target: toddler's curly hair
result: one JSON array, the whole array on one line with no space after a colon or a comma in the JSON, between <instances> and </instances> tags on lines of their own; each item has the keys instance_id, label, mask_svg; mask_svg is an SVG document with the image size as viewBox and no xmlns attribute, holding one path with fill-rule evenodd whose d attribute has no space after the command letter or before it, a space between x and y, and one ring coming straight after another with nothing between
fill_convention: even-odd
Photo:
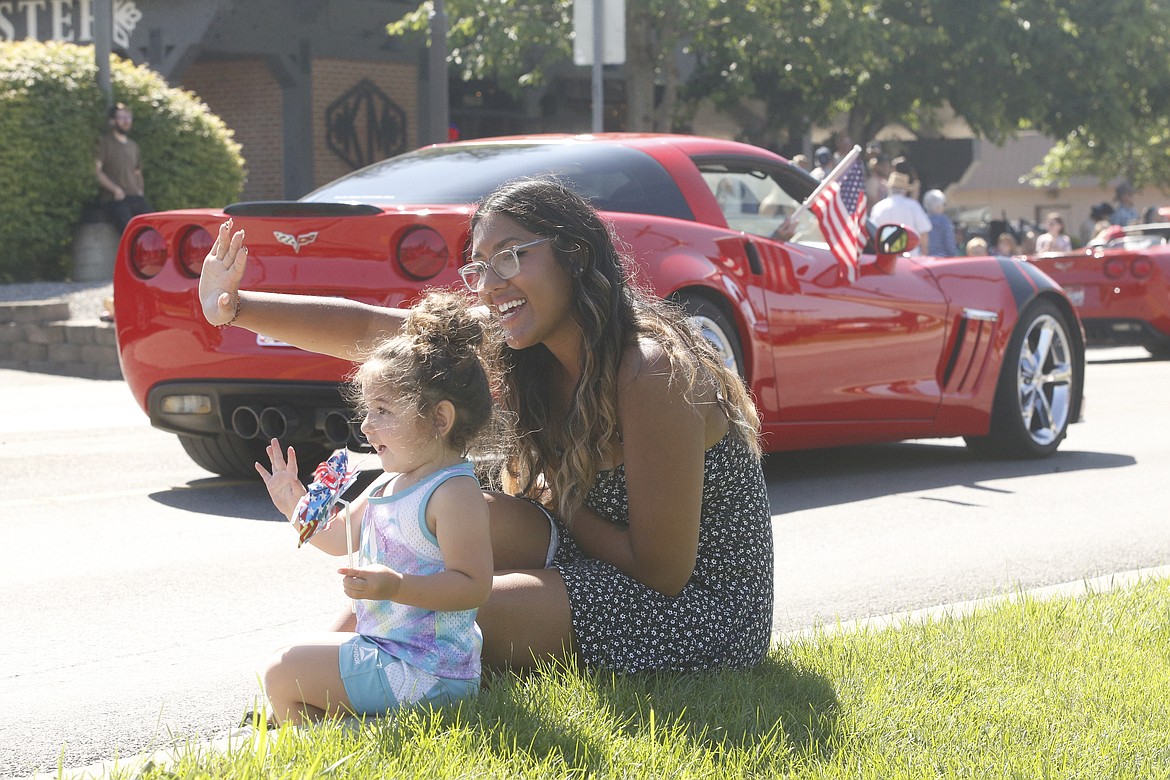
<instances>
[{"instance_id":1,"label":"toddler's curly hair","mask_svg":"<svg viewBox=\"0 0 1170 780\"><path fill-rule=\"evenodd\" d=\"M452 449L465 453L481 443L479 438L492 428L494 402L493 394L497 381L485 352L493 348L482 319L474 310L466 295L439 289L428 290L410 311L398 335L383 340L370 351L356 370L349 385L349 399L360 414L366 413L362 391L372 387L388 390L391 395L408 401L425 419L440 401L449 400L455 409L455 422L447 436L447 443Z\"/></svg>"}]
</instances>

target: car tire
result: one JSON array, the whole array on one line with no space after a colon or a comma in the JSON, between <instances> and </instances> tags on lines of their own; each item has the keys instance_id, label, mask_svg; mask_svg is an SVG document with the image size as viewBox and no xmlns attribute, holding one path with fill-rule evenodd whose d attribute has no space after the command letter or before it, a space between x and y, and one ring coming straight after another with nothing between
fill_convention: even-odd
<instances>
[{"instance_id":1,"label":"car tire","mask_svg":"<svg viewBox=\"0 0 1170 780\"><path fill-rule=\"evenodd\" d=\"M985 436L965 438L969 450L978 456L1017 459L1046 457L1056 451L1066 434L1083 381L1083 365L1074 353L1076 346L1071 336L1073 331L1067 317L1051 302L1040 300L1030 305L1020 317L1007 347L994 399L990 432Z\"/></svg>"},{"instance_id":2,"label":"car tire","mask_svg":"<svg viewBox=\"0 0 1170 780\"><path fill-rule=\"evenodd\" d=\"M212 436L200 436L178 435L181 444L188 455L198 466L218 475L231 478L245 479L258 477L254 463L268 464L268 457L265 450L268 442L262 439L247 439L228 433ZM302 482L311 477L317 466L331 453L324 445L314 442L293 442L293 446L297 454L298 468Z\"/></svg>"},{"instance_id":3,"label":"car tire","mask_svg":"<svg viewBox=\"0 0 1170 780\"><path fill-rule=\"evenodd\" d=\"M704 337L714 345L724 364L742 378L746 378L743 354L737 330L731 320L715 303L704 297L692 294L679 296L679 302L690 320Z\"/></svg>"},{"instance_id":4,"label":"car tire","mask_svg":"<svg viewBox=\"0 0 1170 780\"><path fill-rule=\"evenodd\" d=\"M1153 343L1146 343L1145 348L1155 360L1170 360L1170 339Z\"/></svg>"}]
</instances>

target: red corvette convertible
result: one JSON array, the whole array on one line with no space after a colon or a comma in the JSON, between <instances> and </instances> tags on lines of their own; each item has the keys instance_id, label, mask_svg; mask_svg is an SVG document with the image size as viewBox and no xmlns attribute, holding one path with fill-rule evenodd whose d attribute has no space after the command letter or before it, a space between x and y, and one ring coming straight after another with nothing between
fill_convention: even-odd
<instances>
[{"instance_id":1,"label":"red corvette convertible","mask_svg":"<svg viewBox=\"0 0 1170 780\"><path fill-rule=\"evenodd\" d=\"M1028 259L1062 285L1077 308L1090 343L1143 346L1157 358L1170 358L1170 223L1154 223L1114 228L1115 234L1100 243L1070 253L1038 255Z\"/></svg>"},{"instance_id":2,"label":"red corvette convertible","mask_svg":"<svg viewBox=\"0 0 1170 780\"><path fill-rule=\"evenodd\" d=\"M814 189L816 181L785 159L750 145L692 136L614 134L594 136L538 136L468 141L422 148L358 170L293 202L244 202L219 210L185 210L138 216L123 235L115 273L115 316L123 375L154 426L175 433L197 464L222 475L250 476L270 436L296 446L308 464L337 446L358 444L337 386L352 366L233 328L219 331L205 323L196 297L197 274L218 227L229 215L249 236L245 289L338 296L388 305L407 305L426 286L459 284L458 267L466 261L469 217L477 200L508 179L553 172L591 200L613 224L638 277L661 296L678 301L747 380L763 419L765 448L773 451L920 438L961 436L979 453L1011 457L1038 457L1054 452L1080 413L1084 367L1083 333L1074 308L1061 289L1033 265L1011 259L910 257L899 253L914 237L901 228L881 230L877 254L863 254L858 279L850 284L836 262L815 219L805 211L790 242L772 238L777 227Z\"/></svg>"}]
</instances>

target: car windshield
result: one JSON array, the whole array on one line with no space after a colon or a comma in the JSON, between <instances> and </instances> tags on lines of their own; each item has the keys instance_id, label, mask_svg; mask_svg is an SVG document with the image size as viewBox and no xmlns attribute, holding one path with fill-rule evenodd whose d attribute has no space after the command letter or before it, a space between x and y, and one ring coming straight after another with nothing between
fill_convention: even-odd
<instances>
[{"instance_id":1,"label":"car windshield","mask_svg":"<svg viewBox=\"0 0 1170 780\"><path fill-rule=\"evenodd\" d=\"M1167 243L1167 237L1163 234L1156 232L1145 232L1143 233L1132 233L1111 240L1106 244L1105 249L1115 249L1119 248L1134 251L1162 245Z\"/></svg>"},{"instance_id":2,"label":"car windshield","mask_svg":"<svg viewBox=\"0 0 1170 780\"><path fill-rule=\"evenodd\" d=\"M691 210L669 174L657 161L640 151L612 144L498 142L424 148L384 160L342 177L302 197L301 202L357 203L379 205L470 204L478 201L504 183L517 178L549 173L559 176L600 210L647 214L693 220Z\"/></svg>"}]
</instances>

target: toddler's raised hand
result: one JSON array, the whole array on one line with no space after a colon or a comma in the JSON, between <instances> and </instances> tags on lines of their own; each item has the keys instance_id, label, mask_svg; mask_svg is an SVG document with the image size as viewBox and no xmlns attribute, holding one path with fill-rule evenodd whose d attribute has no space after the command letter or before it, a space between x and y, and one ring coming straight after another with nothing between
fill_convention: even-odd
<instances>
[{"instance_id":1,"label":"toddler's raised hand","mask_svg":"<svg viewBox=\"0 0 1170 780\"><path fill-rule=\"evenodd\" d=\"M276 508L283 513L291 522L294 511L301 497L308 491L300 480L295 451L291 446L287 450L287 456L283 453L279 442L275 437L265 449L271 464L271 473L258 462L254 465L261 476Z\"/></svg>"}]
</instances>

